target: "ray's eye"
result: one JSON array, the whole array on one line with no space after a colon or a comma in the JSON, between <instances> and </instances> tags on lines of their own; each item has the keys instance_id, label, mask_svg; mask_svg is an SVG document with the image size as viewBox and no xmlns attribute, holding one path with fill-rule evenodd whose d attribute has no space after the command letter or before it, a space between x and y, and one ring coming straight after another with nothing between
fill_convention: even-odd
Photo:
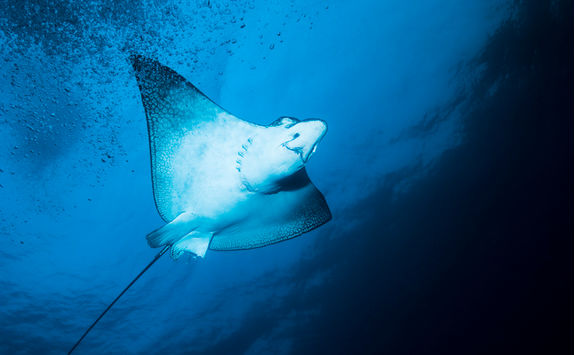
<instances>
[{"instance_id":1,"label":"ray's eye","mask_svg":"<svg viewBox=\"0 0 575 355\"><path fill-rule=\"evenodd\" d=\"M298 138L300 135L299 133L295 133L293 136L294 139Z\"/></svg>"}]
</instances>

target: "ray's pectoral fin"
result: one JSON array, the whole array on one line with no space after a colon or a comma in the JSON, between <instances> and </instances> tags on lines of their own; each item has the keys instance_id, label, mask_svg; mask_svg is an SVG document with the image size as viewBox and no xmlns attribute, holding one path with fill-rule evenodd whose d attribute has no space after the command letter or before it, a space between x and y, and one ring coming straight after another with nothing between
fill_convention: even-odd
<instances>
[{"instance_id":1,"label":"ray's pectoral fin","mask_svg":"<svg viewBox=\"0 0 575 355\"><path fill-rule=\"evenodd\" d=\"M200 222L196 215L190 212L185 212L180 214L172 221L148 234L146 238L150 247L155 248L167 245L171 245L175 243L180 239L188 234L198 227Z\"/></svg>"},{"instance_id":2,"label":"ray's pectoral fin","mask_svg":"<svg viewBox=\"0 0 575 355\"><path fill-rule=\"evenodd\" d=\"M176 260L185 252L189 252L193 254L197 257L204 257L207 250L209 246L213 233L207 232L192 231L184 237L172 245L171 251L171 255L172 259Z\"/></svg>"}]
</instances>

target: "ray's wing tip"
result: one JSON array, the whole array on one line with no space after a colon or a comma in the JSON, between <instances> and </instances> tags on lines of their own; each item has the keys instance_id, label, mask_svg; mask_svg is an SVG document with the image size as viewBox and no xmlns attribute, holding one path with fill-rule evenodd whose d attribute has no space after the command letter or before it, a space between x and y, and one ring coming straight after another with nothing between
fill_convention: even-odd
<instances>
[{"instance_id":1,"label":"ray's wing tip","mask_svg":"<svg viewBox=\"0 0 575 355\"><path fill-rule=\"evenodd\" d=\"M331 211L327 205L326 203L326 215L324 224L325 223L326 223L332 220L333 219L333 215L332 215Z\"/></svg>"}]
</instances>

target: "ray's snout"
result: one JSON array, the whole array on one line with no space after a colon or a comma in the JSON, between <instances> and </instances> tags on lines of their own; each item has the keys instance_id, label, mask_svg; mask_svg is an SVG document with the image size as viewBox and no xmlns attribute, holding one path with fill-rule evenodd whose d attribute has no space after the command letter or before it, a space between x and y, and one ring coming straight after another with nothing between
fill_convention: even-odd
<instances>
[{"instance_id":1,"label":"ray's snout","mask_svg":"<svg viewBox=\"0 0 575 355\"><path fill-rule=\"evenodd\" d=\"M311 134L316 136L316 139L318 143L323 137L327 131L327 124L324 120L315 119L313 120L303 121L302 124L306 125Z\"/></svg>"},{"instance_id":2,"label":"ray's snout","mask_svg":"<svg viewBox=\"0 0 575 355\"><path fill-rule=\"evenodd\" d=\"M291 128L297 132L295 138L286 145L288 148L299 152L304 163L308 161L315 151L319 143L327 131L327 124L322 120L313 119L315 120L308 120L300 122Z\"/></svg>"},{"instance_id":3,"label":"ray's snout","mask_svg":"<svg viewBox=\"0 0 575 355\"><path fill-rule=\"evenodd\" d=\"M309 124L310 138L307 152L305 148L302 152L302 157L305 163L307 162L316 150L319 143L327 132L327 123L322 120L313 120L304 122Z\"/></svg>"}]
</instances>

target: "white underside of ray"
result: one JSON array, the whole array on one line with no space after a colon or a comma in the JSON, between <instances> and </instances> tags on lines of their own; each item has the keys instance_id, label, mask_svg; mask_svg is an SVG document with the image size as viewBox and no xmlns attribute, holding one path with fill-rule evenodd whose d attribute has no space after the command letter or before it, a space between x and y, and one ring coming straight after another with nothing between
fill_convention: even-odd
<instances>
[{"instance_id":1,"label":"white underside of ray","mask_svg":"<svg viewBox=\"0 0 575 355\"><path fill-rule=\"evenodd\" d=\"M188 131L180 140L176 150L172 154L165 157L168 169L156 169L156 180L165 180L170 185L172 203L170 207L168 218L172 219L184 211L192 212L207 218L219 218L239 203L247 199L250 194L246 191L236 167L236 162L241 145L246 143L248 139L264 128L249 124L225 113L219 113L217 120L201 123L193 130Z\"/></svg>"},{"instance_id":2,"label":"white underside of ray","mask_svg":"<svg viewBox=\"0 0 575 355\"><path fill-rule=\"evenodd\" d=\"M172 256L176 258L186 251L202 257L208 248L219 250L235 250L259 247L297 236L317 227L332 218L322 195L309 180L303 169L299 185L295 188L270 194L249 191L238 170L238 154L250 139L269 137L270 127L256 125L240 119L228 113L212 102L181 76L155 61L143 58L135 58L134 63L148 122L152 167L152 180L156 205L161 216L168 224L147 236L150 246L172 245Z\"/></svg>"}]
</instances>

